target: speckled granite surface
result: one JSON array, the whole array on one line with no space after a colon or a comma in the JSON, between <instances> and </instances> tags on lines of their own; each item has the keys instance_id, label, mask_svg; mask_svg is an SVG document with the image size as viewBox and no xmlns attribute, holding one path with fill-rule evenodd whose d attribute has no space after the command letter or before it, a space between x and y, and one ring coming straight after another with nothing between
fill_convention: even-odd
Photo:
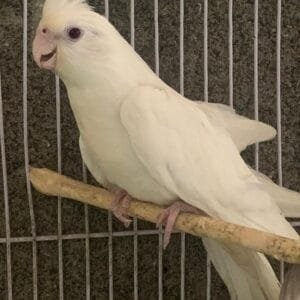
<instances>
[{"instance_id":1,"label":"speckled granite surface","mask_svg":"<svg viewBox=\"0 0 300 300\"><path fill-rule=\"evenodd\" d=\"M10 0L0 0L0 67L2 78L6 151L7 158L11 236L31 236L30 220L24 171L22 80L22 1ZM283 181L285 186L300 191L300 144L299 59L299 27L300 10L296 0L283 1L282 12L282 61L282 121ZM30 161L32 165L57 169L57 157L55 89L55 80L52 74L39 70L31 60L31 43L41 7L41 0L29 1L28 12L28 122ZM234 104L238 112L250 117L254 115L253 94L253 1L234 1L233 21L234 81ZM264 121L276 126L276 1L261 1L259 8L259 116ZM228 12L227 1L210 0L208 10L208 23L209 97L211 101L228 103ZM203 3L199 0L185 0L185 94L192 99L201 99L203 95ZM160 76L174 88L179 89L179 1L161 0L159 4L160 50ZM85 240L63 241L64 290L66 299L85 299ZM133 237L124 237L113 239L114 299L133 299ZM157 299L158 287L158 240L157 236L139 237L139 299ZM186 242L186 299L204 299L206 294L206 256L200 240L187 235ZM63 86L61 96L63 173L80 179L83 175L78 148L78 134ZM40 299L58 299L58 249L56 241L37 243L38 261L38 293ZM32 299L32 247L30 243L13 243L12 247L13 299ZM154 66L154 44L153 1L137 0L135 7L135 48L153 69ZM108 255L106 239L91 239L91 299L108 299ZM176 234L164 255L163 278L164 299L180 299L180 236ZM46 197L33 191L37 235L57 234L57 203L55 198ZM63 200L63 233L84 233L84 207L69 200ZM130 39L130 0L110 0L110 19L126 38ZM275 140L260 146L260 169L277 181L277 145ZM89 207L91 232L107 232L107 213ZM7 299L6 279L6 244L0 244L0 299ZM213 271L212 299L228 299L228 294L218 276ZM0 178L0 238L5 236L5 223L2 178L2 172ZM253 149L248 149L245 154L246 161L253 164ZM103 12L103 1L92 0L98 11ZM139 222L139 229L154 228L151 224ZM118 222L114 221L114 230L125 230Z\"/></svg>"}]
</instances>

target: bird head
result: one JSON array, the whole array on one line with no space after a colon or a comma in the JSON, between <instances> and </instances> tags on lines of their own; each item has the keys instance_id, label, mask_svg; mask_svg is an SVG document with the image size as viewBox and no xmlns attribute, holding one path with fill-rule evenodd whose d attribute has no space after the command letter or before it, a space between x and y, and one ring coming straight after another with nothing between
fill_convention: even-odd
<instances>
[{"instance_id":1,"label":"bird head","mask_svg":"<svg viewBox=\"0 0 300 300\"><path fill-rule=\"evenodd\" d=\"M37 29L33 44L33 56L35 61L39 67L53 71L64 77L65 74L80 73L85 73L83 68L91 68L91 62L95 65L101 59L105 59L105 53L108 53L113 46L115 38L118 33L110 23L102 16L94 12L90 6L83 0L46 0L43 9L42 17ZM88 58L88 64L84 63Z\"/></svg>"}]
</instances>

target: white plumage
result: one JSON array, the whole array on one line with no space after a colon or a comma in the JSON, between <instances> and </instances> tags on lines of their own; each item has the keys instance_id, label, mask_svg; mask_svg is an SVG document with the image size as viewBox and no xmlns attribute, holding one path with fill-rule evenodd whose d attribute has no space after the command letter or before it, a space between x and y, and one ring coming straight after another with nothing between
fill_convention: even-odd
<instances>
[{"instance_id":1,"label":"white plumage","mask_svg":"<svg viewBox=\"0 0 300 300\"><path fill-rule=\"evenodd\" d=\"M238 153L250 144L273 138L276 131L270 126L236 115L234 111L225 106L200 102L192 102L180 95L160 80L126 42L106 19L91 11L83 1L66 0L62 2L55 0L48 0L44 8L43 15L36 37L33 50L35 59L39 65L43 66L41 58L47 48L39 40L49 38L42 35L42 29L46 28L51 36L51 43L55 42L55 58L50 58L47 62L65 83L80 133L80 147L83 158L90 171L100 183L109 188L116 186L125 190L134 197L164 205L168 205L179 198L216 218L297 239L298 235L283 216L282 211L288 216L300 214L300 195L281 188L247 166ZM208 253L227 286L232 299L277 299L279 294L279 285L273 270L264 256L249 250L227 245L208 239L203 239ZM79 28L83 34L77 39L72 39L67 35L71 27Z\"/></svg>"}]
</instances>

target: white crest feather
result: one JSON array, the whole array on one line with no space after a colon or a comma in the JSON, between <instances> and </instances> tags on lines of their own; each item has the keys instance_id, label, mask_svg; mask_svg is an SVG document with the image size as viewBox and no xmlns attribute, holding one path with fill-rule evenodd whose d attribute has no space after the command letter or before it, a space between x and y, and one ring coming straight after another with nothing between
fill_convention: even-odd
<instances>
[{"instance_id":1,"label":"white crest feather","mask_svg":"<svg viewBox=\"0 0 300 300\"><path fill-rule=\"evenodd\" d=\"M43 15L51 13L62 10L74 10L72 9L80 10L91 11L92 9L87 3L85 0L46 0L44 6L43 11Z\"/></svg>"}]
</instances>

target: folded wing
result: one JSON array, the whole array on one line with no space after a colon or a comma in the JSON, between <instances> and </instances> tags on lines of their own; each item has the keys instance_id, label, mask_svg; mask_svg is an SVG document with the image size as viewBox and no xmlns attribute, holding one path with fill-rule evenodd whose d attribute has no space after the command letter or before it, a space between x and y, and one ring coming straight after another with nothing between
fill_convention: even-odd
<instances>
[{"instance_id":1,"label":"folded wing","mask_svg":"<svg viewBox=\"0 0 300 300\"><path fill-rule=\"evenodd\" d=\"M212 216L221 218L227 221L268 231L291 237L297 236L293 229L281 214L280 210L241 158L238 150L226 130L219 126L215 126L198 106L182 97L168 90L158 89L151 86L138 87L124 99L121 109L121 120L127 132L134 151L151 176L157 180L173 193L188 203L206 212Z\"/></svg>"}]
</instances>

